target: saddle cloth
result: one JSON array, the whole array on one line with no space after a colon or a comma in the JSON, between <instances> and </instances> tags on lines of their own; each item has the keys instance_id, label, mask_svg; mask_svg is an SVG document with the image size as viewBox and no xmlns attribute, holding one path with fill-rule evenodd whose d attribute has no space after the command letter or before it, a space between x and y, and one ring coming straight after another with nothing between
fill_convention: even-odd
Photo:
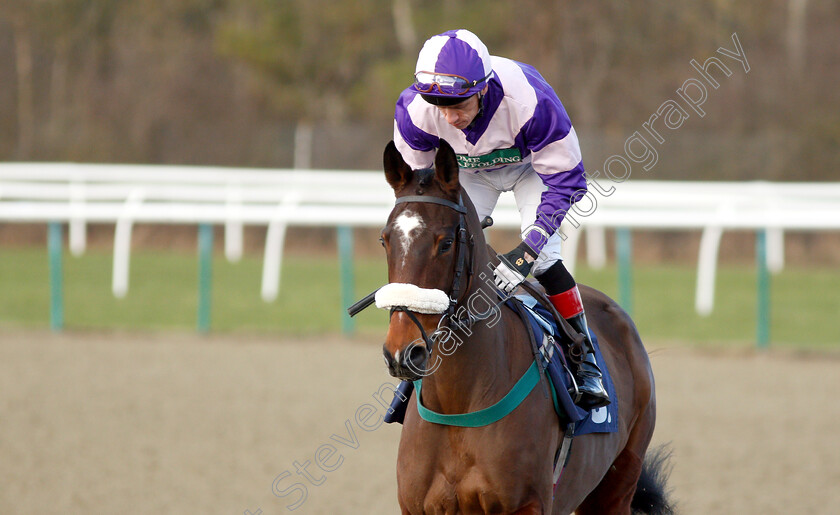
<instances>
[{"instance_id":1,"label":"saddle cloth","mask_svg":"<svg viewBox=\"0 0 840 515\"><path fill-rule=\"evenodd\" d=\"M552 315L530 295L516 295L510 302L520 302L525 308L529 327L539 348L542 359L541 365L550 379L556 394L557 403L567 424L571 422L575 424L574 436L596 433L612 433L618 430L618 398L607 366L599 347L595 334L590 329L590 337L595 351L596 361L603 374L603 382L612 402L607 406L588 411L575 405L569 390L572 386L571 372L567 363L560 338L567 338L557 327Z\"/></svg>"}]
</instances>

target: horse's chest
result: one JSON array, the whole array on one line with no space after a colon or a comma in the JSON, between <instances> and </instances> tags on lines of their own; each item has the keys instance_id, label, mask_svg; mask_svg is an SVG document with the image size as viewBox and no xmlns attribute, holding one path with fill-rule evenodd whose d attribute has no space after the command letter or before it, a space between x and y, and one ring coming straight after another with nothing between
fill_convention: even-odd
<instances>
[{"instance_id":1,"label":"horse's chest","mask_svg":"<svg viewBox=\"0 0 840 515\"><path fill-rule=\"evenodd\" d=\"M545 431L540 431L513 417L507 418L489 429L473 429L443 428L429 424L417 425L409 412L401 441L398 463L398 483L400 503L411 514L502 513L513 513L525 507L545 505L551 490L552 455L556 439Z\"/></svg>"},{"instance_id":2,"label":"horse's chest","mask_svg":"<svg viewBox=\"0 0 840 515\"><path fill-rule=\"evenodd\" d=\"M512 513L534 500L534 491L524 486L521 479L526 479L516 473L517 466L512 470L500 465L489 467L478 464L467 465L463 462L451 461L446 465L438 462L432 470L427 470L426 480L407 482L401 494L412 506L411 513L455 514L468 513Z\"/></svg>"},{"instance_id":3,"label":"horse's chest","mask_svg":"<svg viewBox=\"0 0 840 515\"><path fill-rule=\"evenodd\" d=\"M503 499L493 481L489 480L484 473L476 469L472 469L459 477L454 477L441 474L436 475L432 482L423 502L424 512L453 514L460 513L503 513L516 502L511 498Z\"/></svg>"}]
</instances>

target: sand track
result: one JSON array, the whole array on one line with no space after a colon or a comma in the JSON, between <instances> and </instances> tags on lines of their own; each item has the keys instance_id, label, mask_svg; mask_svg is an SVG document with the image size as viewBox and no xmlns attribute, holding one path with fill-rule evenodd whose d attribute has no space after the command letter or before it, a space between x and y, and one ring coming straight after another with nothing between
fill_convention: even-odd
<instances>
[{"instance_id":1,"label":"sand track","mask_svg":"<svg viewBox=\"0 0 840 515\"><path fill-rule=\"evenodd\" d=\"M289 513L285 506L302 499L296 513L396 513L394 470L399 429L384 425L369 431L360 426L374 394L389 378L383 368L378 345L337 339L275 341L269 338L199 337L188 335L54 334L8 331L0 332L0 514L57 513L185 513L196 514ZM840 389L840 360L835 356L794 356L789 353L710 353L654 344L653 360L660 413L654 443L670 442L674 454L671 484L683 514L837 513L840 508L840 409L835 395ZM295 461L321 485L316 486L296 473ZM325 473L314 464L320 448L322 462L334 470ZM298 480L308 486L305 498L293 486ZM276 478L275 489L289 493L281 498L271 493ZM328 444L337 450L327 459Z\"/></svg>"}]
</instances>

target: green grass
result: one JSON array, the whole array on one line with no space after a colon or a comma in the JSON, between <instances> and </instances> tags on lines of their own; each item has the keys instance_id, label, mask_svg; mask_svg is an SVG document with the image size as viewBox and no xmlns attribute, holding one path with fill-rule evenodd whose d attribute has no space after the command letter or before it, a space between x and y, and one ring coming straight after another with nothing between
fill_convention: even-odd
<instances>
[{"instance_id":1,"label":"green grass","mask_svg":"<svg viewBox=\"0 0 840 515\"><path fill-rule=\"evenodd\" d=\"M115 299L111 293L112 254L94 250L79 258L64 254L65 326L71 329L169 330L189 331L195 329L197 316L198 257L183 254L136 252L132 254L129 292L125 299ZM246 256L238 263L229 263L217 252L213 262L212 330L218 332L262 332L282 334L316 334L340 332L342 306L339 289L339 266L334 256L307 258L288 256L284 259L280 297L269 304L260 300L261 256ZM750 347L754 342L756 326L756 272L751 267L722 267L718 272L714 312L708 317L699 317L693 310L697 269L687 266L636 266L633 271L633 316L644 340L679 340L690 344ZM771 346L814 348L838 347L837 320L840 310L840 275L832 269L788 269L771 279ZM47 254L45 249L0 249L0 327L45 328L49 326L49 283ZM356 299L387 282L384 261L375 259L355 260ZM578 269L576 279L617 298L617 278L614 266L602 270ZM387 313L371 308L357 316L356 326L362 333L382 334L387 323Z\"/></svg>"},{"instance_id":2,"label":"green grass","mask_svg":"<svg viewBox=\"0 0 840 515\"><path fill-rule=\"evenodd\" d=\"M80 258L64 255L64 281L65 327L77 329L105 328L114 329L190 330L197 325L198 259L194 256L171 253L150 253L132 252L128 295L120 300L111 294L112 257L110 253L90 252ZM297 334L336 332L341 330L338 262L333 258L284 258L279 299L269 304L260 299L262 260L257 257L245 257L238 263L229 263L219 254L213 259L212 330L225 332L235 330ZM49 281L46 250L0 250L0 326L49 327ZM359 262L355 269L356 287L360 297L386 282L386 270L377 262ZM356 323L360 331L378 329L387 325L387 314L373 309Z\"/></svg>"},{"instance_id":3,"label":"green grass","mask_svg":"<svg viewBox=\"0 0 840 515\"><path fill-rule=\"evenodd\" d=\"M701 317L693 310L696 285L696 268L669 266L640 266L633 269L634 299L632 316L644 339L673 339L702 344L737 344L754 345L756 336L757 302L757 274L755 268L745 266L720 268L717 275L714 307L711 316ZM837 319L840 313L840 275L834 269L793 269L789 267L779 274L771 277L771 318L770 331L771 345L815 348L840 347L840 335L837 330ZM576 280L600 289L614 298L618 298L616 270L611 268L598 271L583 269L576 272Z\"/></svg>"}]
</instances>

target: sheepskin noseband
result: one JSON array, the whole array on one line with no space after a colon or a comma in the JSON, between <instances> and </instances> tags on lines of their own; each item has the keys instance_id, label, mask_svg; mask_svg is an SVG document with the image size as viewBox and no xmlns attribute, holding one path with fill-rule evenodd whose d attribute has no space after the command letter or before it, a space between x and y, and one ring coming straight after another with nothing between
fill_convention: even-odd
<instances>
[{"instance_id":1,"label":"sheepskin noseband","mask_svg":"<svg viewBox=\"0 0 840 515\"><path fill-rule=\"evenodd\" d=\"M375 295L376 307L384 309L389 309L400 306L415 312L425 314L442 314L448 309L450 302L448 295L441 290L421 288L413 284L401 283L389 283L378 290Z\"/></svg>"}]
</instances>

